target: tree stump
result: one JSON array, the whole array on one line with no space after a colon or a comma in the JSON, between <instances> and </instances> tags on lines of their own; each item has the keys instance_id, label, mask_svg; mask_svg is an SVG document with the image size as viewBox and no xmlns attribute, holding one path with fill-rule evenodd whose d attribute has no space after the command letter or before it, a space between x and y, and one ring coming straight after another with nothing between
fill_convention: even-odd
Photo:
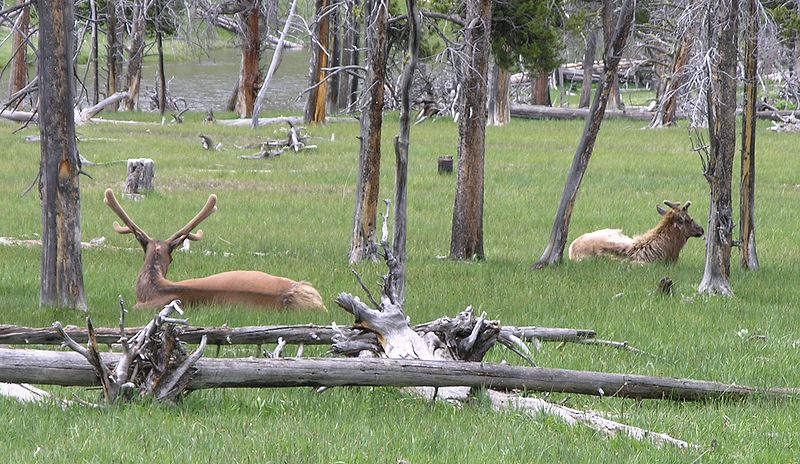
<instances>
[{"instance_id":1,"label":"tree stump","mask_svg":"<svg viewBox=\"0 0 800 464\"><path fill-rule=\"evenodd\" d=\"M453 170L453 158L450 154L446 156L440 156L438 159L438 174L452 174Z\"/></svg>"},{"instance_id":2,"label":"tree stump","mask_svg":"<svg viewBox=\"0 0 800 464\"><path fill-rule=\"evenodd\" d=\"M155 162L151 159L142 158L138 159L127 159L127 177L125 182L124 193L129 195L134 194L139 194L149 190L153 190L153 180L155 169Z\"/></svg>"}]
</instances>

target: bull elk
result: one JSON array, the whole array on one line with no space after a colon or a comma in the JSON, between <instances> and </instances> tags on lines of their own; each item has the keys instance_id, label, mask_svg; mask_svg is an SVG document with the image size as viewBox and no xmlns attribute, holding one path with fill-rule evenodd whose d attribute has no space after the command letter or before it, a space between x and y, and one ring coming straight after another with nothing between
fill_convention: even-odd
<instances>
[{"instance_id":1,"label":"bull elk","mask_svg":"<svg viewBox=\"0 0 800 464\"><path fill-rule=\"evenodd\" d=\"M574 261L580 261L586 257L607 255L625 258L638 263L646 263L658 261L676 262L682 249L690 237L701 237L704 233L703 228L692 219L688 212L691 202L687 202L683 207L680 203L665 201L669 209L665 209L659 204L656 208L662 219L658 225L644 234L633 238L623 234L621 229L603 229L582 235L572 242L569 248L569 258Z\"/></svg>"},{"instance_id":2,"label":"bull elk","mask_svg":"<svg viewBox=\"0 0 800 464\"><path fill-rule=\"evenodd\" d=\"M198 225L215 211L217 198L212 193L200 212L182 228L165 240L153 240L130 218L120 205L111 189L106 189L105 202L125 224L112 223L116 232L122 234L133 234L144 250L144 262L136 281L136 309L147 309L160 308L176 298L187 304L238 304L257 308L326 309L318 292L309 283L271 275L257 271L231 271L200 278L173 282L166 278L172 258L171 253L186 240L197 241L203 237L203 231L192 232Z\"/></svg>"}]
</instances>

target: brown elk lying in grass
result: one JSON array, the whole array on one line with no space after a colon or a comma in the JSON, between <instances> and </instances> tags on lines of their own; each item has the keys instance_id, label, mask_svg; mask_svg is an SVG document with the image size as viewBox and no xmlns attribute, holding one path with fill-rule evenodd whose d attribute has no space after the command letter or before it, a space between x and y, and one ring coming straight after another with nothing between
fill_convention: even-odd
<instances>
[{"instance_id":1,"label":"brown elk lying in grass","mask_svg":"<svg viewBox=\"0 0 800 464\"><path fill-rule=\"evenodd\" d=\"M202 303L219 304L238 304L258 308L325 309L322 299L316 289L306 282L298 282L256 271L231 271L200 278L174 282L165 278L172 259L171 253L186 240L198 241L203 237L202 231L192 232L198 225L216 210L216 195L210 195L205 206L192 220L166 240L153 240L139 227L132 220L120 205L111 189L105 191L105 202L123 222L124 226L114 222L114 229L121 234L133 233L145 252L144 263L138 275L136 285L137 309L147 309L160 308L176 298L189 305Z\"/></svg>"},{"instance_id":2,"label":"brown elk lying in grass","mask_svg":"<svg viewBox=\"0 0 800 464\"><path fill-rule=\"evenodd\" d=\"M692 202L687 202L683 207L678 203L664 201L666 205L670 207L669 211L658 204L657 210L662 217L661 223L643 235L632 238L623 234L621 229L604 229L582 235L572 242L569 248L569 259L579 261L587 257L607 255L625 258L638 263L647 263L657 261L676 262L682 249L690 237L701 237L704 233L703 228L692 219L687 212Z\"/></svg>"}]
</instances>

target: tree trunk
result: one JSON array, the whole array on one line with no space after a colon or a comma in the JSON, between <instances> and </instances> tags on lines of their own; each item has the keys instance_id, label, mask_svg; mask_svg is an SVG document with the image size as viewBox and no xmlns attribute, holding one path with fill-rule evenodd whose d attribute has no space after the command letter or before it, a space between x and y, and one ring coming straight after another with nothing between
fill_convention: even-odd
<instances>
[{"instance_id":1,"label":"tree trunk","mask_svg":"<svg viewBox=\"0 0 800 464\"><path fill-rule=\"evenodd\" d=\"M330 15L331 21L331 35L330 67L335 70L341 66L342 62L342 46L344 33L342 23L342 17L343 9L339 8L333 8ZM327 105L332 113L337 113L342 109L338 107L339 99L338 100L339 83L340 79L347 74L334 71L329 78L328 99Z\"/></svg>"},{"instance_id":2,"label":"tree trunk","mask_svg":"<svg viewBox=\"0 0 800 464\"><path fill-rule=\"evenodd\" d=\"M700 31L701 20L693 19L690 27L677 42L669 77L665 76L666 82L663 93L659 96L659 105L650 127L658 127L674 125L676 119L678 95L683 84L686 67L688 63L695 40Z\"/></svg>"},{"instance_id":3,"label":"tree trunk","mask_svg":"<svg viewBox=\"0 0 800 464\"><path fill-rule=\"evenodd\" d=\"M249 9L239 14L243 26L242 49L242 57L236 107L236 111L242 119L252 117L257 92L257 88L261 81L260 72L260 55L261 40L260 26L261 20L260 1L253 0Z\"/></svg>"},{"instance_id":4,"label":"tree trunk","mask_svg":"<svg viewBox=\"0 0 800 464\"><path fill-rule=\"evenodd\" d=\"M404 305L407 255L406 250L407 228L407 188L408 164L411 123L411 88L418 61L421 36L419 25L419 14L417 9L416 0L405 0L408 14L408 45L407 60L402 73L400 84L401 101L400 114L400 131L395 140L396 166L394 231L393 246L393 251L396 264L392 278L394 282L394 303L401 307Z\"/></svg>"},{"instance_id":5,"label":"tree trunk","mask_svg":"<svg viewBox=\"0 0 800 464\"><path fill-rule=\"evenodd\" d=\"M576 151L558 209L549 241L541 258L534 265L534 269L540 269L552 264L560 262L562 258L567 239L572 211L584 175L593 151L593 147L600 128L613 83L617 73L617 68L633 21L635 0L625 0L622 6L615 30L613 40L607 43L604 55L604 75L598 86L579 146Z\"/></svg>"},{"instance_id":6,"label":"tree trunk","mask_svg":"<svg viewBox=\"0 0 800 464\"><path fill-rule=\"evenodd\" d=\"M163 124L166 111L167 87L166 82L164 62L163 43L163 34L159 25L156 34L158 58L158 77L159 85L158 100L159 112L162 118L162 122Z\"/></svg>"},{"instance_id":7,"label":"tree trunk","mask_svg":"<svg viewBox=\"0 0 800 464\"><path fill-rule=\"evenodd\" d=\"M74 102L73 36L74 10L73 2L66 0L38 0L36 6L39 19L39 48L40 52L38 69L39 95L39 121L41 140L40 194L42 202L42 239L43 249L41 271L40 306L86 309L82 270L79 174L80 162L76 144L73 108Z\"/></svg>"},{"instance_id":8,"label":"tree trunk","mask_svg":"<svg viewBox=\"0 0 800 464\"><path fill-rule=\"evenodd\" d=\"M377 260L376 230L377 210L380 180L381 135L383 116L386 70L388 26L388 7L385 0L366 0L367 13L366 17L367 77L369 101L361 116L359 163L359 177L357 182L353 232L349 257L350 264L366 259Z\"/></svg>"},{"instance_id":9,"label":"tree trunk","mask_svg":"<svg viewBox=\"0 0 800 464\"><path fill-rule=\"evenodd\" d=\"M491 64L491 73L489 77L490 87L489 92L488 115L488 124L492 126L501 126L509 123L511 119L510 108L510 74L495 63Z\"/></svg>"},{"instance_id":10,"label":"tree trunk","mask_svg":"<svg viewBox=\"0 0 800 464\"><path fill-rule=\"evenodd\" d=\"M759 18L756 0L748 0L748 5L745 41L745 63L744 106L741 161L740 216L741 265L744 269L755 270L759 269L759 264L756 247L755 222L755 180L756 168L755 164L756 148L756 111L758 76L758 50Z\"/></svg>"},{"instance_id":11,"label":"tree trunk","mask_svg":"<svg viewBox=\"0 0 800 464\"><path fill-rule=\"evenodd\" d=\"M733 226L731 188L733 160L735 154L736 136L736 77L738 37L738 0L727 0L710 6L709 23L709 45L717 50L712 56L710 66L709 87L707 94L709 139L709 153L704 174L710 185L709 220L707 230L705 270L698 289L699 293L734 295L729 283L731 249L733 237Z\"/></svg>"},{"instance_id":12,"label":"tree trunk","mask_svg":"<svg viewBox=\"0 0 800 464\"><path fill-rule=\"evenodd\" d=\"M25 6L20 12L14 28L13 38L12 53L16 53L12 56L9 83L9 96L24 88L28 82L27 50L28 46L26 40L28 39L30 18L30 10L29 6ZM17 4L23 4L26 0L18 0Z\"/></svg>"},{"instance_id":13,"label":"tree trunk","mask_svg":"<svg viewBox=\"0 0 800 464\"><path fill-rule=\"evenodd\" d=\"M471 25L465 29L464 42L468 51L461 68L462 89L460 107L458 162L457 182L452 227L450 257L456 259L484 258L483 237L483 217L484 171L487 83L485 77L488 73L492 10L491 0L467 0L466 5L466 24Z\"/></svg>"},{"instance_id":14,"label":"tree trunk","mask_svg":"<svg viewBox=\"0 0 800 464\"><path fill-rule=\"evenodd\" d=\"M91 24L91 40L92 44L90 62L93 75L92 93L91 100L93 105L96 105L100 101L99 82L99 59L98 16L97 0L91 0L89 1L92 26Z\"/></svg>"},{"instance_id":15,"label":"tree trunk","mask_svg":"<svg viewBox=\"0 0 800 464\"><path fill-rule=\"evenodd\" d=\"M304 122L309 123L324 123L326 116L327 84L326 79L327 73L324 69L328 67L329 22L329 15L326 14L330 4L330 0L316 0L316 12L314 24L312 30L312 39L309 81L309 91L304 113Z\"/></svg>"},{"instance_id":16,"label":"tree trunk","mask_svg":"<svg viewBox=\"0 0 800 464\"><path fill-rule=\"evenodd\" d=\"M549 72L543 71L539 71L537 77L531 81L531 104L535 105L552 106L552 102L550 97L549 80Z\"/></svg>"},{"instance_id":17,"label":"tree trunk","mask_svg":"<svg viewBox=\"0 0 800 464\"><path fill-rule=\"evenodd\" d=\"M615 25L614 16L614 0L603 0L602 7L602 18L604 37L604 46L605 50L609 50L609 46L614 40ZM612 102L618 110L624 110L625 108L622 100L620 94L617 74L615 73L612 77L610 88Z\"/></svg>"},{"instance_id":18,"label":"tree trunk","mask_svg":"<svg viewBox=\"0 0 800 464\"><path fill-rule=\"evenodd\" d=\"M140 85L141 81L141 70L144 52L144 38L146 23L146 13L145 0L134 0L132 16L132 26L130 36L130 45L128 49L129 56L126 80L128 89L130 96L123 101L123 108L127 111L134 111L138 110Z\"/></svg>"},{"instance_id":19,"label":"tree trunk","mask_svg":"<svg viewBox=\"0 0 800 464\"><path fill-rule=\"evenodd\" d=\"M341 53L341 65L345 67L358 65L359 61L359 53L357 49L359 24L356 12L357 2L353 0L345 0L346 7L343 14L346 13L340 22L343 28L341 34L342 38ZM346 110L351 111L356 99L355 90L357 87L357 74L346 72L339 76L339 87L337 94L338 99L337 106L340 111Z\"/></svg>"},{"instance_id":20,"label":"tree trunk","mask_svg":"<svg viewBox=\"0 0 800 464\"><path fill-rule=\"evenodd\" d=\"M122 48L120 25L117 19L117 0L107 0L106 5L106 34L107 70L106 95L112 95L120 90L119 80L122 74L123 51ZM117 111L119 105L115 104L108 108L111 111Z\"/></svg>"},{"instance_id":21,"label":"tree trunk","mask_svg":"<svg viewBox=\"0 0 800 464\"><path fill-rule=\"evenodd\" d=\"M583 69L582 90L579 102L579 108L587 108L590 106L591 96L593 71L597 45L597 32L587 24L588 31L586 37L586 47L583 62Z\"/></svg>"}]
</instances>

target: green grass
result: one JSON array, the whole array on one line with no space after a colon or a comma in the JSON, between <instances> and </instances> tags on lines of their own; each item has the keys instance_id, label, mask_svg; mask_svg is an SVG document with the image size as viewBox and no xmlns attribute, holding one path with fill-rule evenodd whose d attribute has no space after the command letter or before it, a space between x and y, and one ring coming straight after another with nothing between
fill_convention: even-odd
<instances>
[{"instance_id":1,"label":"green grass","mask_svg":"<svg viewBox=\"0 0 800 464\"><path fill-rule=\"evenodd\" d=\"M736 254L731 279L736 298L700 297L695 292L703 271L704 241L691 239L676 265L635 266L617 261L570 262L538 272L529 270L546 244L567 171L584 125L578 121L514 121L506 127L487 129L485 211L485 262L455 262L436 258L448 253L455 178L436 175L436 156L456 153L457 127L444 119L413 127L409 178L408 313L414 323L454 314L471 304L505 324L591 328L607 339L624 340L658 357L643 356L608 348L546 345L535 357L540 366L693 378L759 386L800 386L800 312L797 308L800 254L796 141L792 134L774 134L759 126L757 233L762 270L752 274L739 269ZM661 449L622 437L608 439L584 427L569 427L553 419L494 413L481 401L460 410L425 403L390 388L350 389L317 394L307 389L206 391L194 393L174 409L146 403L96 409L24 405L0 399L0 440L9 462L97 462L120 461L230 462L455 462L693 462L704 450ZM255 311L232 307L192 307L187 314L193 325L232 325L353 322L331 302L339 291L361 293L347 263L357 166L358 124L342 122L308 129L318 150L257 161L237 158L255 152L234 147L272 136L275 126L257 130L200 125L201 115L192 115L184 126L80 126L80 153L97 163L146 156L156 160L156 192L140 203L122 202L132 217L153 237L166 237L190 219L211 192L219 195L218 211L202 224L207 236L187 253L177 253L169 276L179 280L234 269L255 269L313 282L328 303L329 313ZM708 189L684 128L642 130L641 122L605 121L575 208L569 238L597 228L620 227L632 235L644 232L659 220L654 206L664 200L693 201L692 213L703 225L708 211ZM600 411L626 423L667 433L704 447L717 443L699 462L797 462L800 451L798 402L756 399L740 402L681 403L554 395L571 406ZM35 192L19 197L38 170L39 146L22 140L35 129L12 133L16 126L1 123L0 136L4 157L0 173L0 236L33 238L41 231L39 201ZM1 247L0 252L0 323L45 327L55 321L83 325L81 313L38 308L39 249ZM96 326L117 324L117 294L134 303L133 283L142 260L141 252L92 249L83 254L86 294ZM109 186L120 192L125 176L124 163L86 168L93 178L81 178L83 238L106 236L111 246L137 248L131 236L113 234L114 215L102 202L102 191ZM397 116L389 115L386 125L381 197L392 197L394 163L391 140L397 132ZM98 390L46 387L60 397L97 400ZM667 274L675 281L677 295L667 299L654 293L659 279ZM375 285L385 268L378 263L357 266L366 282ZM224 145L222 153L202 151L197 135L203 132ZM254 347L223 348L223 356L252 356ZM491 361L519 362L499 348L488 355ZM143 324L152 314L133 311L129 324ZM118 118L156 121L156 115L142 113ZM737 334L743 329L767 339L747 339ZM305 353L323 355L320 348Z\"/></svg>"}]
</instances>

